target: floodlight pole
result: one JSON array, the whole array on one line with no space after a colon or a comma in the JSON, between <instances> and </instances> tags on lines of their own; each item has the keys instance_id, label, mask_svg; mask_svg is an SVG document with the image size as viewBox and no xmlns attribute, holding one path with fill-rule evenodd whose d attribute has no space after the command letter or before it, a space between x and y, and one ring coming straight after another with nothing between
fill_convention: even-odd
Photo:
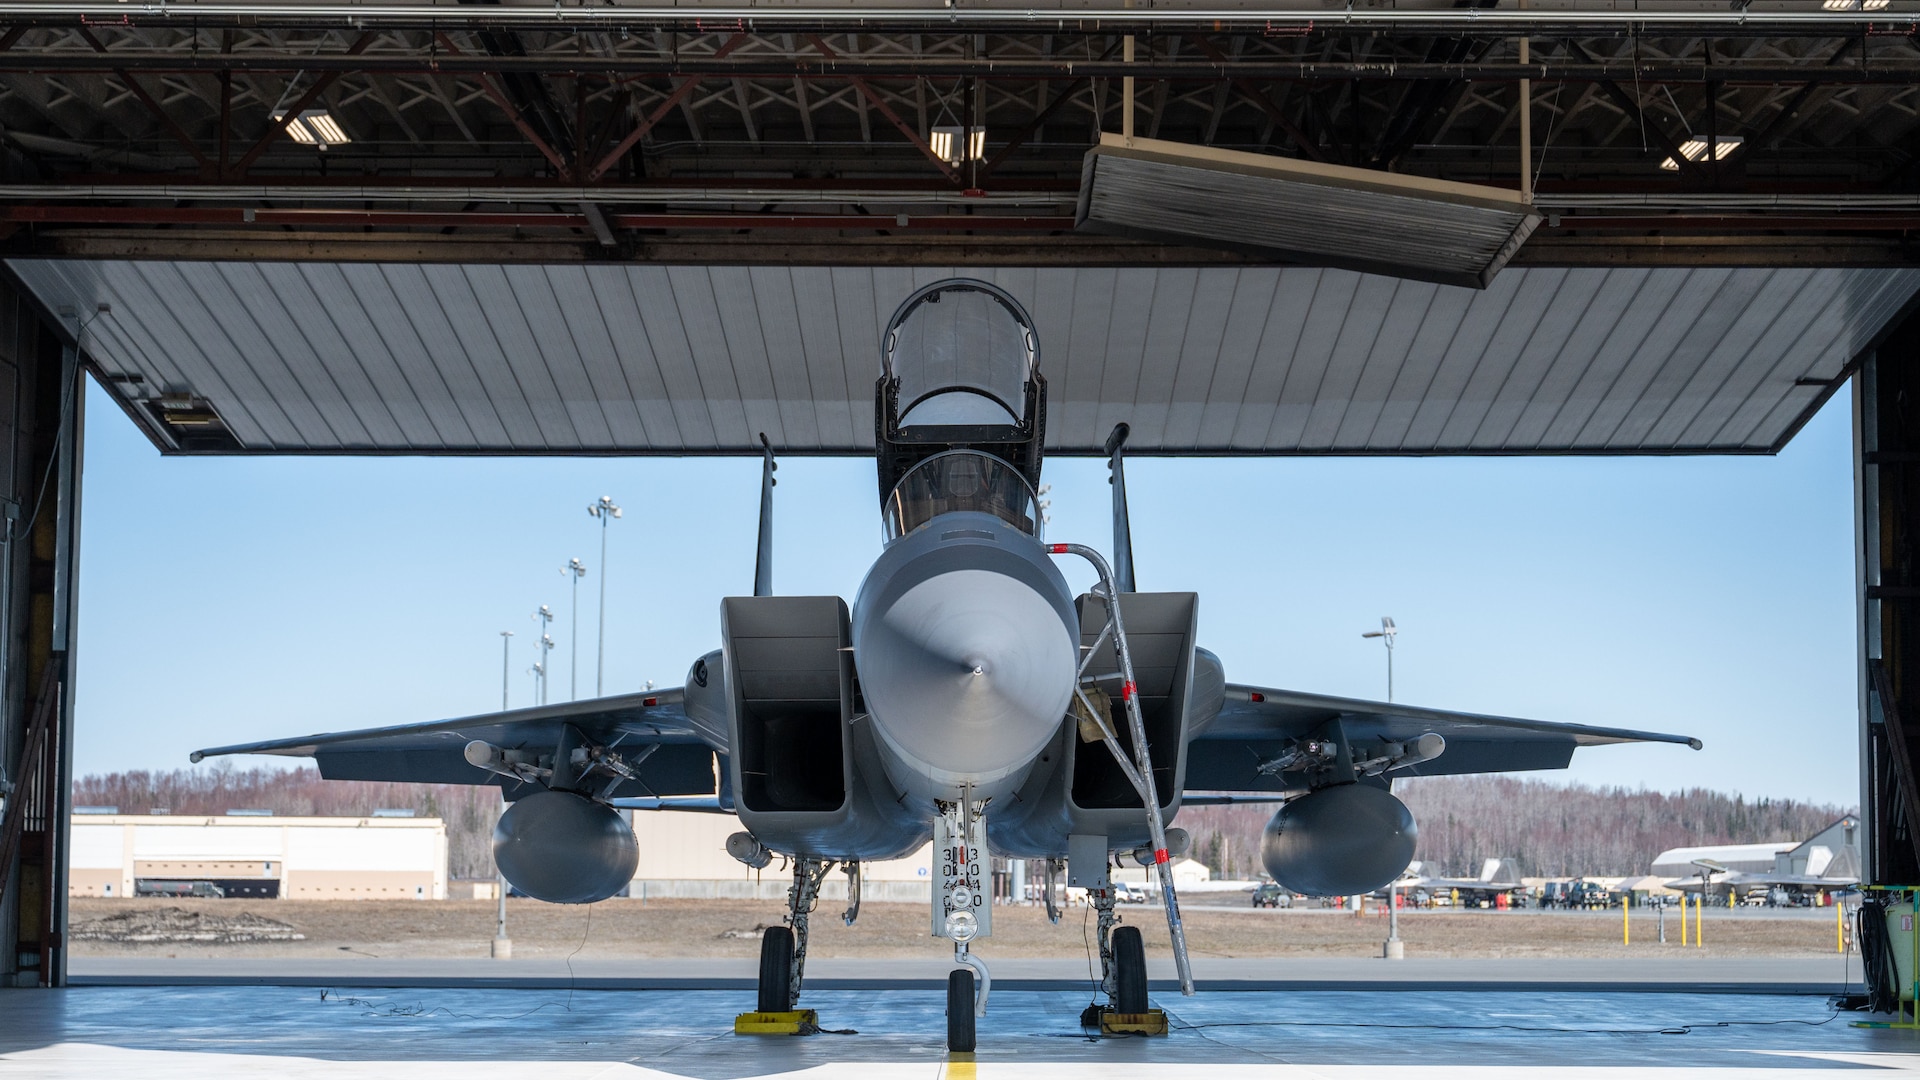
<instances>
[{"instance_id":1,"label":"floodlight pole","mask_svg":"<svg viewBox=\"0 0 1920 1080\"><path fill-rule=\"evenodd\" d=\"M602 549L599 612L599 627L597 644L596 697L604 696L604 649L607 573L607 528L611 520L622 517L621 508L608 496L602 496L597 502L589 505L586 511L602 523Z\"/></svg>"},{"instance_id":2,"label":"floodlight pole","mask_svg":"<svg viewBox=\"0 0 1920 1080\"><path fill-rule=\"evenodd\" d=\"M508 959L511 955L511 942L507 937L505 925L507 882L496 864L496 934L490 948L490 955L496 959ZM507 711L510 670L510 642L513 632L504 629L501 633L503 645L502 712ZM504 811L504 785L501 790Z\"/></svg>"},{"instance_id":3,"label":"floodlight pole","mask_svg":"<svg viewBox=\"0 0 1920 1080\"><path fill-rule=\"evenodd\" d=\"M550 669L549 655L554 643L547 631L548 627L554 619L550 606L543 604L536 610L535 617L539 623L541 634L538 644L540 652L540 658L534 669L538 683L538 704L545 706L548 702L548 676Z\"/></svg>"},{"instance_id":4,"label":"floodlight pole","mask_svg":"<svg viewBox=\"0 0 1920 1080\"><path fill-rule=\"evenodd\" d=\"M1386 647L1387 667L1387 690L1386 701L1390 704L1393 700L1393 650L1398 628L1391 617L1382 616L1381 621L1381 630L1375 631L1363 632L1362 637L1366 639L1382 638Z\"/></svg>"},{"instance_id":5,"label":"floodlight pole","mask_svg":"<svg viewBox=\"0 0 1920 1080\"><path fill-rule=\"evenodd\" d=\"M508 711L510 667L510 639L515 633L509 630L499 632L503 640L502 697L502 704L501 711Z\"/></svg>"},{"instance_id":6,"label":"floodlight pole","mask_svg":"<svg viewBox=\"0 0 1920 1080\"><path fill-rule=\"evenodd\" d=\"M579 579L587 573L585 565L578 557L571 559L567 565L561 569L561 573L570 575L572 579L572 602L570 640L570 700L577 700L578 623L578 589Z\"/></svg>"},{"instance_id":7,"label":"floodlight pole","mask_svg":"<svg viewBox=\"0 0 1920 1080\"><path fill-rule=\"evenodd\" d=\"M1389 959L1404 959L1404 946L1398 934L1397 874L1395 880L1389 883L1387 897L1389 912L1389 936L1383 947L1383 957ZM1382 616L1380 631L1363 632L1362 638L1382 638L1386 647L1387 665L1387 703L1393 702L1393 647L1398 630L1392 618ZM1393 782L1389 780L1389 792Z\"/></svg>"}]
</instances>

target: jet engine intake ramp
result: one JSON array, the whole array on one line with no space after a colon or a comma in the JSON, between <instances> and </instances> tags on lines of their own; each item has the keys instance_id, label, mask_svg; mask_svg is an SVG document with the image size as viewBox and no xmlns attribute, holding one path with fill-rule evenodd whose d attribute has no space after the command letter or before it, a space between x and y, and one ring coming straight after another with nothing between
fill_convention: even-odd
<instances>
[{"instance_id":1,"label":"jet engine intake ramp","mask_svg":"<svg viewBox=\"0 0 1920 1080\"><path fill-rule=\"evenodd\" d=\"M1920 289L1920 268L1507 268L1483 290L1316 267L958 268L15 260L7 264L48 312L112 310L89 323L83 348L97 377L165 453L762 454L761 431L778 453L872 454L880 334L895 306L917 288L956 274L987 280L1021 300L1046 351L1045 452L1099 456L1115 423L1130 424L1129 455L1773 453L1807 420Z\"/></svg>"}]
</instances>

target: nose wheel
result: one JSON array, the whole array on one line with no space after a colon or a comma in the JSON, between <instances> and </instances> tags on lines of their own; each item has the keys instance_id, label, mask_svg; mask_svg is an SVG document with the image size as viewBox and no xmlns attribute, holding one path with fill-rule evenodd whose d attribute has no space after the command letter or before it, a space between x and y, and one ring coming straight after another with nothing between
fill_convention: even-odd
<instances>
[{"instance_id":1,"label":"nose wheel","mask_svg":"<svg viewBox=\"0 0 1920 1080\"><path fill-rule=\"evenodd\" d=\"M959 969L949 972L946 1007L948 1048L950 1052L972 1053L976 1045L976 1008L974 971L967 969Z\"/></svg>"}]
</instances>

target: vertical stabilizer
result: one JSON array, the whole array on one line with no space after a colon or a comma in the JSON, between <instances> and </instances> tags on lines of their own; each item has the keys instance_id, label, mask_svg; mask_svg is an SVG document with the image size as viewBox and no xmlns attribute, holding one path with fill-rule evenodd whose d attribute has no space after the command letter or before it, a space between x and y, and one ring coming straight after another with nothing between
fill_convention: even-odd
<instances>
[{"instance_id":1,"label":"vertical stabilizer","mask_svg":"<svg viewBox=\"0 0 1920 1080\"><path fill-rule=\"evenodd\" d=\"M1131 429L1125 422L1116 425L1104 446L1109 458L1110 482L1112 486L1113 570L1115 586L1118 591L1127 593L1136 592L1133 554L1131 545L1130 524L1124 473L1123 452L1124 443Z\"/></svg>"},{"instance_id":2,"label":"vertical stabilizer","mask_svg":"<svg viewBox=\"0 0 1920 1080\"><path fill-rule=\"evenodd\" d=\"M772 530L773 488L777 482L773 476L778 467L765 432L759 434L764 456L753 596L773 596L772 569Z\"/></svg>"}]
</instances>

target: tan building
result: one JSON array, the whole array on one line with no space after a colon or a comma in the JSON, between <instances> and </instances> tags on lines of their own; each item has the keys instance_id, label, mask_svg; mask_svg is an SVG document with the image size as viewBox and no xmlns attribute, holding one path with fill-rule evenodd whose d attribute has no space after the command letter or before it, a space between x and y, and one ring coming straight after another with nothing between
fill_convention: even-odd
<instances>
[{"instance_id":1,"label":"tan building","mask_svg":"<svg viewBox=\"0 0 1920 1080\"><path fill-rule=\"evenodd\" d=\"M376 817L169 816L162 815L75 814L71 819L70 896L211 895L305 899L446 899L448 855L445 822L436 818Z\"/></svg>"},{"instance_id":2,"label":"tan building","mask_svg":"<svg viewBox=\"0 0 1920 1080\"><path fill-rule=\"evenodd\" d=\"M791 883L791 870L778 858L761 870L752 870L726 854L726 837L743 829L735 815L678 811L634 811L631 816L639 850L639 866L629 894L635 897L782 899ZM931 897L931 847L930 843L908 858L863 864L863 900L928 902ZM846 896L846 876L836 869L822 885L822 900L843 901Z\"/></svg>"}]
</instances>

